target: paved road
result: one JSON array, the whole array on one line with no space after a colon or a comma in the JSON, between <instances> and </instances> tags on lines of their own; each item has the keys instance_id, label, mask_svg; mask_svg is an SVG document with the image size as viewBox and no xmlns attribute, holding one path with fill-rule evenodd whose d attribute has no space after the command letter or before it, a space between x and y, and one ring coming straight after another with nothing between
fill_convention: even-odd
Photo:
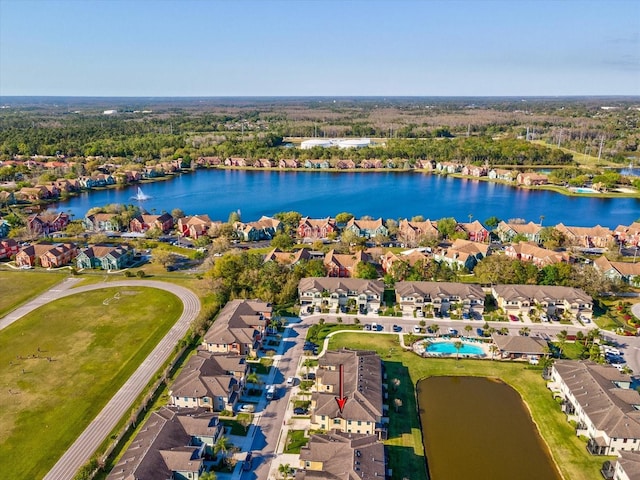
<instances>
[{"instance_id":1,"label":"paved road","mask_svg":"<svg viewBox=\"0 0 640 480\"><path fill-rule=\"evenodd\" d=\"M50 301L78 293L105 288L132 287L146 287L162 289L175 295L181 299L184 305L183 313L173 327L91 423L58 461L48 474L44 478L48 480L64 480L73 478L77 470L89 460L96 450L125 414L129 413L132 404L153 376L169 357L178 341L184 336L190 325L200 312L200 302L197 296L188 289L175 285L158 281L132 280L101 283L70 289L76 283L67 281L63 284L64 288L57 286L21 307L2 319L2 328Z\"/></svg>"}]
</instances>

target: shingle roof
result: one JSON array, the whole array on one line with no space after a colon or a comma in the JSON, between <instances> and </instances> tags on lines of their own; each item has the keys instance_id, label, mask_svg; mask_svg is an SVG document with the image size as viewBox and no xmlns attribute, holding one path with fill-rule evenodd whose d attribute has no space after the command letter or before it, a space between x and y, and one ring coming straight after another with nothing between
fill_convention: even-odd
<instances>
[{"instance_id":1,"label":"shingle roof","mask_svg":"<svg viewBox=\"0 0 640 480\"><path fill-rule=\"evenodd\" d=\"M370 292L381 296L384 291L384 283L379 280L371 280L351 278L314 277L308 277L300 280L298 288L300 292L316 291L318 292L327 291L331 292L342 291L346 292L351 291L362 293Z\"/></svg>"}]
</instances>

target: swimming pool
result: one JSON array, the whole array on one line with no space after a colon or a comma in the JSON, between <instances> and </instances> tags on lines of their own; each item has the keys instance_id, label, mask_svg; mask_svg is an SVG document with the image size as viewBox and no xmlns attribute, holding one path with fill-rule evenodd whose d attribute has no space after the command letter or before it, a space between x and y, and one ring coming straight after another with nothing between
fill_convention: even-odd
<instances>
[{"instance_id":1,"label":"swimming pool","mask_svg":"<svg viewBox=\"0 0 640 480\"><path fill-rule=\"evenodd\" d=\"M477 345L465 342L462 342L462 346L458 352L453 342L445 341L439 341L435 342L426 343L426 352L433 353L452 355L459 353L461 355L467 355L486 356L483 348Z\"/></svg>"},{"instance_id":2,"label":"swimming pool","mask_svg":"<svg viewBox=\"0 0 640 480\"><path fill-rule=\"evenodd\" d=\"M571 189L571 190L576 193L598 193L597 191L591 188L579 187L575 187Z\"/></svg>"}]
</instances>

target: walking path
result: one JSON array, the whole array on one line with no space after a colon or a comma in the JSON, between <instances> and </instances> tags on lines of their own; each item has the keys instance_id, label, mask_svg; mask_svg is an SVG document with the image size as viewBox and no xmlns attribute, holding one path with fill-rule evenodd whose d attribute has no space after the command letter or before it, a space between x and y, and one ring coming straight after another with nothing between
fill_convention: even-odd
<instances>
[{"instance_id":1,"label":"walking path","mask_svg":"<svg viewBox=\"0 0 640 480\"><path fill-rule=\"evenodd\" d=\"M72 479L79 468L87 462L124 415L128 413L133 403L156 373L166 361L179 341L186 333L191 323L199 314L201 307L198 297L191 291L183 287L168 283L148 280L128 280L98 283L71 289L80 279L71 277L7 315L0 320L0 329L4 328L45 304L63 297L89 291L106 288L133 287L145 287L161 289L176 295L183 302L184 308L182 314L175 324L133 374L118 391L102 410L58 461L46 476L44 480L61 480Z\"/></svg>"}]
</instances>

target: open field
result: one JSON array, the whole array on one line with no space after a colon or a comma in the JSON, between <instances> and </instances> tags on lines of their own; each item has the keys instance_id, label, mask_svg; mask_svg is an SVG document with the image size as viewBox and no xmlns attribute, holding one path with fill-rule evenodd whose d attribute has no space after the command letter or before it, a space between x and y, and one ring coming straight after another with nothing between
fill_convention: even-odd
<instances>
[{"instance_id":1,"label":"open field","mask_svg":"<svg viewBox=\"0 0 640 480\"><path fill-rule=\"evenodd\" d=\"M67 448L128 378L176 321L183 308L178 298L161 290L138 287L110 288L71 296L42 307L0 332L0 383L6 388L0 389L0 429L3 433L0 443L0 477L23 479L42 478Z\"/></svg>"},{"instance_id":2,"label":"open field","mask_svg":"<svg viewBox=\"0 0 640 480\"><path fill-rule=\"evenodd\" d=\"M401 382L396 393L392 392L389 396L402 398L403 405L399 415L390 414L389 439L384 443L389 446L390 466L394 472L394 476L412 478L412 473L424 471L423 445L418 415L403 415L408 412L416 412L414 388L419 379L431 376L453 375L458 376L481 376L501 379L517 390L528 407L537 426L564 478L568 480L590 480L598 477L599 469L607 458L591 456L587 453L584 441L576 437L573 429L546 387L539 368L531 368L525 364L510 363L485 360L424 359L400 349L397 335L368 335L347 333L333 336L328 347L333 349L345 347L378 351L385 363L388 379L398 378Z\"/></svg>"},{"instance_id":3,"label":"open field","mask_svg":"<svg viewBox=\"0 0 640 480\"><path fill-rule=\"evenodd\" d=\"M2 285L0 299L0 318L28 300L42 293L63 280L69 272L61 273L22 271L0 271L0 285Z\"/></svg>"}]
</instances>

